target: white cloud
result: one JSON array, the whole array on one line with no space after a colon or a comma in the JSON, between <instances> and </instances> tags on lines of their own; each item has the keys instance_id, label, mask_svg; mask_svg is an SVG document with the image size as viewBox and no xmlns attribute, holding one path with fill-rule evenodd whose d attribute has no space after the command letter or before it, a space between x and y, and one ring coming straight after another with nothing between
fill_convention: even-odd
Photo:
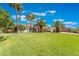
<instances>
[{"instance_id":1,"label":"white cloud","mask_svg":"<svg viewBox=\"0 0 79 59\"><path fill-rule=\"evenodd\" d=\"M73 22L69 21L70 22L64 22L64 24L69 25L74 25L79 24L77 22Z\"/></svg>"},{"instance_id":2,"label":"white cloud","mask_svg":"<svg viewBox=\"0 0 79 59\"><path fill-rule=\"evenodd\" d=\"M49 27L51 27L51 25L46 25Z\"/></svg>"},{"instance_id":3,"label":"white cloud","mask_svg":"<svg viewBox=\"0 0 79 59\"><path fill-rule=\"evenodd\" d=\"M73 28L73 26L71 25L65 25L65 27L69 28Z\"/></svg>"},{"instance_id":4,"label":"white cloud","mask_svg":"<svg viewBox=\"0 0 79 59\"><path fill-rule=\"evenodd\" d=\"M41 19L39 16L37 19Z\"/></svg>"},{"instance_id":5,"label":"white cloud","mask_svg":"<svg viewBox=\"0 0 79 59\"><path fill-rule=\"evenodd\" d=\"M65 20L61 19L56 19L52 21L59 21L63 22Z\"/></svg>"},{"instance_id":6,"label":"white cloud","mask_svg":"<svg viewBox=\"0 0 79 59\"><path fill-rule=\"evenodd\" d=\"M25 15L21 15L21 22L22 21L26 21L26 17L25 19L26 16ZM12 18L15 19L16 19L16 15L13 15ZM20 15L18 15L18 20L20 16Z\"/></svg>"},{"instance_id":7,"label":"white cloud","mask_svg":"<svg viewBox=\"0 0 79 59\"><path fill-rule=\"evenodd\" d=\"M21 16L21 21L26 21L26 16L24 15Z\"/></svg>"},{"instance_id":8,"label":"white cloud","mask_svg":"<svg viewBox=\"0 0 79 59\"><path fill-rule=\"evenodd\" d=\"M48 10L48 12L52 14L56 13L56 10Z\"/></svg>"},{"instance_id":9,"label":"white cloud","mask_svg":"<svg viewBox=\"0 0 79 59\"><path fill-rule=\"evenodd\" d=\"M22 13L25 13L27 11L22 11Z\"/></svg>"},{"instance_id":10,"label":"white cloud","mask_svg":"<svg viewBox=\"0 0 79 59\"><path fill-rule=\"evenodd\" d=\"M56 10L48 10L44 12L31 12L34 14L38 16L45 16L49 13L52 14L56 13ZM42 7L38 8L41 9L42 9ZM25 12L25 11L24 10L24 12Z\"/></svg>"},{"instance_id":11,"label":"white cloud","mask_svg":"<svg viewBox=\"0 0 79 59\"><path fill-rule=\"evenodd\" d=\"M12 18L15 19L16 19L16 15L12 15ZM18 17L19 19L19 14Z\"/></svg>"},{"instance_id":12,"label":"white cloud","mask_svg":"<svg viewBox=\"0 0 79 59\"><path fill-rule=\"evenodd\" d=\"M46 13L44 12L34 12L32 13L38 16L46 16Z\"/></svg>"},{"instance_id":13,"label":"white cloud","mask_svg":"<svg viewBox=\"0 0 79 59\"><path fill-rule=\"evenodd\" d=\"M14 15L12 15L12 19L16 19L16 16Z\"/></svg>"},{"instance_id":14,"label":"white cloud","mask_svg":"<svg viewBox=\"0 0 79 59\"><path fill-rule=\"evenodd\" d=\"M66 27L71 28L75 28L75 25L79 24L77 22L73 22L69 21L70 22L62 22L64 23Z\"/></svg>"}]
</instances>

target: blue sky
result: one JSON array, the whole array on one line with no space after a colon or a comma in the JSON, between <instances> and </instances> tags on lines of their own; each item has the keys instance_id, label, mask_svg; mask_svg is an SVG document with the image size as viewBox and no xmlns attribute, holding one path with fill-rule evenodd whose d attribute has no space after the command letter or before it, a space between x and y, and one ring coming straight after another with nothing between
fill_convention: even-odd
<instances>
[{"instance_id":1,"label":"blue sky","mask_svg":"<svg viewBox=\"0 0 79 59\"><path fill-rule=\"evenodd\" d=\"M75 3L68 3L70 4L66 3L23 3L22 5L24 9L22 12L22 16L21 19L22 17L21 23L24 24L28 24L29 22L30 21L26 21L25 16L25 14L26 16L28 11L35 14L36 15L36 19L35 20L39 18L41 18L45 19L48 25L52 25L53 22L57 20L58 20L62 21L65 25L66 27L70 27L74 28L79 26L79 4ZM4 9L9 11L11 15L11 16L15 22L15 17L16 13L14 8L9 7L6 3L2 3L1 5L0 3L0 6L4 8ZM19 18L19 15L18 16ZM20 24L20 21L19 22Z\"/></svg>"}]
</instances>

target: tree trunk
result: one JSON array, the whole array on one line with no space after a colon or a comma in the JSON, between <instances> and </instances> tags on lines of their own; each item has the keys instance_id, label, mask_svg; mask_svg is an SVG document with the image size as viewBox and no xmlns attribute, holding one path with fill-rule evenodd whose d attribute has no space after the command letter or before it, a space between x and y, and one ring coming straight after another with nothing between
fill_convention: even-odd
<instances>
[{"instance_id":1,"label":"tree trunk","mask_svg":"<svg viewBox=\"0 0 79 59\"><path fill-rule=\"evenodd\" d=\"M32 25L30 20L30 31L32 31Z\"/></svg>"},{"instance_id":2,"label":"tree trunk","mask_svg":"<svg viewBox=\"0 0 79 59\"><path fill-rule=\"evenodd\" d=\"M40 26L40 32L42 32L42 28L44 27Z\"/></svg>"},{"instance_id":3,"label":"tree trunk","mask_svg":"<svg viewBox=\"0 0 79 59\"><path fill-rule=\"evenodd\" d=\"M37 32L39 32L39 28L37 23ZM37 22L38 24L38 20L37 18Z\"/></svg>"},{"instance_id":4,"label":"tree trunk","mask_svg":"<svg viewBox=\"0 0 79 59\"><path fill-rule=\"evenodd\" d=\"M33 21L33 33L34 31L34 19Z\"/></svg>"},{"instance_id":5,"label":"tree trunk","mask_svg":"<svg viewBox=\"0 0 79 59\"><path fill-rule=\"evenodd\" d=\"M18 22L18 12L16 8L16 21L17 31L17 33L19 29Z\"/></svg>"},{"instance_id":6,"label":"tree trunk","mask_svg":"<svg viewBox=\"0 0 79 59\"><path fill-rule=\"evenodd\" d=\"M56 32L59 33L60 31L59 27L57 25L56 30Z\"/></svg>"},{"instance_id":7,"label":"tree trunk","mask_svg":"<svg viewBox=\"0 0 79 59\"><path fill-rule=\"evenodd\" d=\"M18 12L16 4L15 3L16 15L16 21L17 31L17 33L19 29L18 22Z\"/></svg>"},{"instance_id":8,"label":"tree trunk","mask_svg":"<svg viewBox=\"0 0 79 59\"><path fill-rule=\"evenodd\" d=\"M20 8L20 26L21 24L21 20L22 10ZM19 27L20 31L21 33L22 31Z\"/></svg>"}]
</instances>

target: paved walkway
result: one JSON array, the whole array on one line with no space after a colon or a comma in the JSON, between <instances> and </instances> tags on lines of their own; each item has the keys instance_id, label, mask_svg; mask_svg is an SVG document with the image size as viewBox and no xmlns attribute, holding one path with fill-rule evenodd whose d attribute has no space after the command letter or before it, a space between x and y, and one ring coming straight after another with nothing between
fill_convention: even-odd
<instances>
[{"instance_id":1,"label":"paved walkway","mask_svg":"<svg viewBox=\"0 0 79 59\"><path fill-rule=\"evenodd\" d=\"M63 32L60 33L69 34L79 35L79 34L75 33Z\"/></svg>"}]
</instances>

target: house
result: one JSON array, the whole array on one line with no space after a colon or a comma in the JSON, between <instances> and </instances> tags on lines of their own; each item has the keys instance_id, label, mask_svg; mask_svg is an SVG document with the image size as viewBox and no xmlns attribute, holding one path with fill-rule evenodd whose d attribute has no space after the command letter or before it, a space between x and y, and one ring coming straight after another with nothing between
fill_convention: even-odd
<instances>
[{"instance_id":1,"label":"house","mask_svg":"<svg viewBox=\"0 0 79 59\"><path fill-rule=\"evenodd\" d=\"M42 31L47 32L54 32L55 31L55 27L44 26L42 30ZM40 27L39 26L35 26L31 25L32 30L35 32L36 32L40 31ZM25 28L24 32L29 32L30 28L30 25L26 24L25 27L26 25L26 30Z\"/></svg>"}]
</instances>

